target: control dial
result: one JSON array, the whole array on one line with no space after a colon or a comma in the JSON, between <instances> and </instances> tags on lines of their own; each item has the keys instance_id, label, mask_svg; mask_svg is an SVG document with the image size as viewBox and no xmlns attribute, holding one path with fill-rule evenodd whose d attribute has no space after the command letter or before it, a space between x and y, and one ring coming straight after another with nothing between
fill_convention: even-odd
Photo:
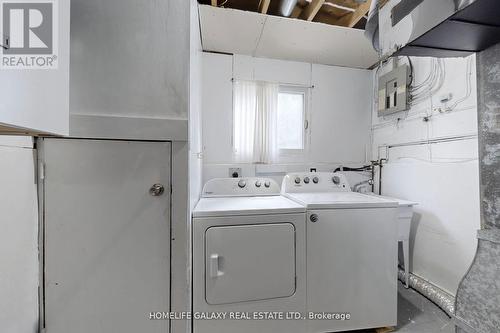
<instances>
[{"instance_id":1,"label":"control dial","mask_svg":"<svg viewBox=\"0 0 500 333\"><path fill-rule=\"evenodd\" d=\"M300 184L301 180L300 177L296 177L294 181L296 184Z\"/></svg>"},{"instance_id":2,"label":"control dial","mask_svg":"<svg viewBox=\"0 0 500 333\"><path fill-rule=\"evenodd\" d=\"M315 176L314 178L313 176L313 183L317 184L319 182L319 178Z\"/></svg>"},{"instance_id":3,"label":"control dial","mask_svg":"<svg viewBox=\"0 0 500 333\"><path fill-rule=\"evenodd\" d=\"M255 186L259 188L259 186L260 188L262 184L260 180L258 180L255 182Z\"/></svg>"},{"instance_id":4,"label":"control dial","mask_svg":"<svg viewBox=\"0 0 500 333\"><path fill-rule=\"evenodd\" d=\"M241 179L238 183L238 185L240 188L244 188L246 185L246 181L242 180Z\"/></svg>"},{"instance_id":5,"label":"control dial","mask_svg":"<svg viewBox=\"0 0 500 333\"><path fill-rule=\"evenodd\" d=\"M271 184L270 181L265 181L264 184L265 187L268 188L269 188Z\"/></svg>"},{"instance_id":6,"label":"control dial","mask_svg":"<svg viewBox=\"0 0 500 333\"><path fill-rule=\"evenodd\" d=\"M305 184L308 184L310 182L310 178L309 177L305 177L303 180Z\"/></svg>"},{"instance_id":7,"label":"control dial","mask_svg":"<svg viewBox=\"0 0 500 333\"><path fill-rule=\"evenodd\" d=\"M332 177L332 179L333 183L337 185L339 185L341 180L339 176L335 175Z\"/></svg>"}]
</instances>

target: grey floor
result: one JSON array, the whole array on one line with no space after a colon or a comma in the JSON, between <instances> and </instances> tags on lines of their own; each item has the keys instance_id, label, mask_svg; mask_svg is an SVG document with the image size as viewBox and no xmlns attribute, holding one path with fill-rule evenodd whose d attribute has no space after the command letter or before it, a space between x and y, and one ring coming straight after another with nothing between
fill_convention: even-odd
<instances>
[{"instance_id":1,"label":"grey floor","mask_svg":"<svg viewBox=\"0 0 500 333\"><path fill-rule=\"evenodd\" d=\"M454 326L448 315L430 301L412 289L405 289L401 283L398 284L398 325L395 332L416 333L454 333ZM349 333L358 333L373 332L373 331L352 331Z\"/></svg>"}]
</instances>

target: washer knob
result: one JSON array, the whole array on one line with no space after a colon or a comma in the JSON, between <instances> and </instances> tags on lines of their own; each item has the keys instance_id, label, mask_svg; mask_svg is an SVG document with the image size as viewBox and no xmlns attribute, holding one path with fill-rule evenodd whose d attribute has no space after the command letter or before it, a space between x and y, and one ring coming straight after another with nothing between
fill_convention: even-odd
<instances>
[{"instance_id":1,"label":"washer knob","mask_svg":"<svg viewBox=\"0 0 500 333\"><path fill-rule=\"evenodd\" d=\"M309 177L306 177L303 179L304 183L308 184L310 181Z\"/></svg>"},{"instance_id":2,"label":"washer knob","mask_svg":"<svg viewBox=\"0 0 500 333\"><path fill-rule=\"evenodd\" d=\"M242 180L241 179L238 183L238 185L240 188L244 188L246 185L246 181Z\"/></svg>"},{"instance_id":3,"label":"washer knob","mask_svg":"<svg viewBox=\"0 0 500 333\"><path fill-rule=\"evenodd\" d=\"M310 219L310 221L314 223L318 221L319 220L319 216L316 214L311 214Z\"/></svg>"},{"instance_id":4,"label":"washer knob","mask_svg":"<svg viewBox=\"0 0 500 333\"><path fill-rule=\"evenodd\" d=\"M332 180L334 184L339 185L341 180L339 176L336 175L332 177Z\"/></svg>"},{"instance_id":5,"label":"washer knob","mask_svg":"<svg viewBox=\"0 0 500 333\"><path fill-rule=\"evenodd\" d=\"M270 181L265 181L264 184L265 187L268 188L269 188L271 184Z\"/></svg>"},{"instance_id":6,"label":"washer knob","mask_svg":"<svg viewBox=\"0 0 500 333\"><path fill-rule=\"evenodd\" d=\"M317 184L319 182L319 178L315 176L313 179L313 183Z\"/></svg>"},{"instance_id":7,"label":"washer knob","mask_svg":"<svg viewBox=\"0 0 500 333\"><path fill-rule=\"evenodd\" d=\"M301 180L300 177L296 177L294 181L295 181L296 184L300 184Z\"/></svg>"},{"instance_id":8,"label":"washer knob","mask_svg":"<svg viewBox=\"0 0 500 333\"><path fill-rule=\"evenodd\" d=\"M262 184L260 180L258 180L255 182L255 186L257 187L261 187Z\"/></svg>"}]
</instances>

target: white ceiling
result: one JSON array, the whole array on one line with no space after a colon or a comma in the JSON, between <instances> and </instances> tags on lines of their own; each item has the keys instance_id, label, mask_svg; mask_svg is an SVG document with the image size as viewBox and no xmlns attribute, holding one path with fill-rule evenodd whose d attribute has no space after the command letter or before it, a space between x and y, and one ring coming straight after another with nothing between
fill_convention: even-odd
<instances>
[{"instance_id":1,"label":"white ceiling","mask_svg":"<svg viewBox=\"0 0 500 333\"><path fill-rule=\"evenodd\" d=\"M363 30L354 29L307 21L260 14L253 12L222 8L205 5L199 5L203 50L208 51L248 55L259 57L298 61L321 64L360 68L369 68L378 61L378 55L372 48L370 42L365 38Z\"/></svg>"}]
</instances>

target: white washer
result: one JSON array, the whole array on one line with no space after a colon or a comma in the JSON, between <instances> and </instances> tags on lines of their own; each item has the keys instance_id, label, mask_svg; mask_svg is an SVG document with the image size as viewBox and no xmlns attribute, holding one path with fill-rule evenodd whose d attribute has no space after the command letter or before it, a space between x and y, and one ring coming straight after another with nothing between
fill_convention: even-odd
<instances>
[{"instance_id":1,"label":"white washer","mask_svg":"<svg viewBox=\"0 0 500 333\"><path fill-rule=\"evenodd\" d=\"M329 313L349 315L350 320L307 320L307 331L313 333L333 332L391 326L397 325L397 202L358 193L352 192L344 175L336 173L304 173L287 175L283 180L282 194L305 206L306 210L307 311L314 314Z\"/></svg>"},{"instance_id":2,"label":"white washer","mask_svg":"<svg viewBox=\"0 0 500 333\"><path fill-rule=\"evenodd\" d=\"M301 333L305 331L305 320L263 320L255 315L269 315L264 313L278 312L285 316L287 312L294 313L304 313L306 296L305 273L305 207L280 195L280 186L271 179L255 178L233 179L213 179L204 186L202 196L193 213L193 333L247 333L262 332L277 333L294 332ZM225 320L203 320L195 317L202 313L221 313L226 315ZM235 316L246 316L239 319Z\"/></svg>"}]
</instances>

